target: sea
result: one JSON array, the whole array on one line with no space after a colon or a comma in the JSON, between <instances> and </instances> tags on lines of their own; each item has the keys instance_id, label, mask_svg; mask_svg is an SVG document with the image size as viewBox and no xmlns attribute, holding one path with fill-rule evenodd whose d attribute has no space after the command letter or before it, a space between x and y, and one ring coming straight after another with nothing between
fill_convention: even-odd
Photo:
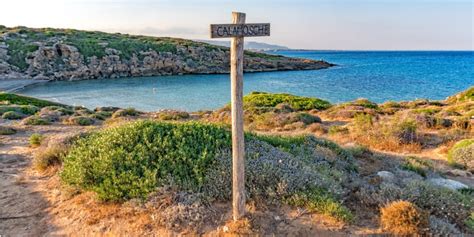
<instances>
[{"instance_id":1,"label":"sea","mask_svg":"<svg viewBox=\"0 0 474 237\"><path fill-rule=\"evenodd\" d=\"M248 73L244 74L244 94L256 91L279 93L288 93L301 96L316 97L335 103L340 103L362 98L376 102L412 100L421 98L440 100L466 89L474 85L474 51L289 51L270 52L270 53L299 58L322 60L338 65L328 69L318 70ZM188 111L211 110L222 107L230 102L230 79L227 73L217 75L191 75L144 77L74 81L61 81L38 84L25 88L18 93L72 105L93 108L102 106L131 107L144 111L156 111L164 109L172 109Z\"/></svg>"}]
</instances>

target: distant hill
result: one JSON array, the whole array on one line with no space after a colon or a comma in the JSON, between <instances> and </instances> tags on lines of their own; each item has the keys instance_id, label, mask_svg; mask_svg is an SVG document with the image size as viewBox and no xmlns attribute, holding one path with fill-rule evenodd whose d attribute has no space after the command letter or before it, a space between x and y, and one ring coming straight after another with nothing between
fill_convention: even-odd
<instances>
[{"instance_id":1,"label":"distant hill","mask_svg":"<svg viewBox=\"0 0 474 237\"><path fill-rule=\"evenodd\" d=\"M245 50L258 51L262 51L283 50L288 50L291 49L285 46L276 45L264 43L251 41L246 41L244 45ZM207 43L213 45L226 47L230 47L230 41L224 41L204 40L198 40L196 41Z\"/></svg>"},{"instance_id":2,"label":"distant hill","mask_svg":"<svg viewBox=\"0 0 474 237\"><path fill-rule=\"evenodd\" d=\"M229 73L230 57L229 48L191 40L163 37L140 36L117 33L113 34L95 31L84 31L71 29L37 28L17 27L11 28L0 25L0 79L33 79L56 80L79 80L86 79L170 75ZM321 61L298 59L258 52L245 51L244 70L248 72L287 70L321 69L332 66L331 64ZM268 45L250 43L248 47L254 47L260 45L260 49L273 48Z\"/></svg>"}]
</instances>

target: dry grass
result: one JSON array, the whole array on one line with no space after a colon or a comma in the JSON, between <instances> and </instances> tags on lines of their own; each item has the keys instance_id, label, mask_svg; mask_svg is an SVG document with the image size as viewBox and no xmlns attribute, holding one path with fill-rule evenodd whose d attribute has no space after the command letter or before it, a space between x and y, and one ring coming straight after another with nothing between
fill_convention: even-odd
<instances>
[{"instance_id":1,"label":"dry grass","mask_svg":"<svg viewBox=\"0 0 474 237\"><path fill-rule=\"evenodd\" d=\"M68 145L64 144L54 144L52 145L41 149L36 152L35 154L33 163L35 168L41 171L44 171L51 167L57 166L61 165L63 157L66 153L69 148Z\"/></svg>"},{"instance_id":2,"label":"dry grass","mask_svg":"<svg viewBox=\"0 0 474 237\"><path fill-rule=\"evenodd\" d=\"M401 236L421 236L427 231L428 227L428 215L421 210L413 204L409 202L405 201L396 201L388 204L385 207L381 208L381 224L383 229L393 234Z\"/></svg>"}]
</instances>

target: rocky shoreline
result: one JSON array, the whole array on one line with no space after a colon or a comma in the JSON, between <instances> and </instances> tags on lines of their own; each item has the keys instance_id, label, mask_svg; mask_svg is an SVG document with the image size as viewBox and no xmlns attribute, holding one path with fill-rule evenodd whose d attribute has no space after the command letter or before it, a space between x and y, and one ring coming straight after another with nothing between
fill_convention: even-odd
<instances>
[{"instance_id":1,"label":"rocky shoreline","mask_svg":"<svg viewBox=\"0 0 474 237\"><path fill-rule=\"evenodd\" d=\"M229 48L214 46L208 44L186 40L166 38L146 37L78 31L56 30L51 33L45 29L15 28L0 28L0 79L68 80L153 76L193 74L214 74L229 73L230 65ZM246 72L259 72L289 70L312 70L328 68L334 65L324 61L307 60L252 52L245 52L244 68Z\"/></svg>"}]
</instances>

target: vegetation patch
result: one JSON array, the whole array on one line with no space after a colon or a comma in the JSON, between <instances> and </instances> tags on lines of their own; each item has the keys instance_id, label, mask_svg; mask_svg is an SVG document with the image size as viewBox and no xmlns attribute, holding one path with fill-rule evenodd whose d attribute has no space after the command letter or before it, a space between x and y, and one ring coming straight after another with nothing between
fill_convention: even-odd
<instances>
[{"instance_id":1,"label":"vegetation patch","mask_svg":"<svg viewBox=\"0 0 474 237\"><path fill-rule=\"evenodd\" d=\"M112 114L112 118L124 117L129 116L135 116L139 115L139 112L133 108L127 108L125 109L120 109L116 111Z\"/></svg>"},{"instance_id":2,"label":"vegetation patch","mask_svg":"<svg viewBox=\"0 0 474 237\"><path fill-rule=\"evenodd\" d=\"M12 135L16 133L17 131L15 129L8 127L4 126L0 126L0 135Z\"/></svg>"},{"instance_id":3,"label":"vegetation patch","mask_svg":"<svg viewBox=\"0 0 474 237\"><path fill-rule=\"evenodd\" d=\"M310 110L315 109L320 110L324 110L330 107L332 105L328 102L317 98L304 97L287 94L274 94L262 92L253 92L248 95L244 96L244 108L249 109L254 109L260 107L275 107L279 104L284 103L290 105L295 111Z\"/></svg>"},{"instance_id":4,"label":"vegetation patch","mask_svg":"<svg viewBox=\"0 0 474 237\"><path fill-rule=\"evenodd\" d=\"M70 147L66 144L56 143L58 144L53 144L46 146L48 147L43 148L36 152L34 157L33 164L35 168L41 171L47 170L49 168L55 166L61 165L63 161L64 157L67 153Z\"/></svg>"},{"instance_id":5,"label":"vegetation patch","mask_svg":"<svg viewBox=\"0 0 474 237\"><path fill-rule=\"evenodd\" d=\"M66 124L72 125L87 126L93 125L95 122L95 120L93 118L85 116L71 116L66 121L65 120Z\"/></svg>"},{"instance_id":6,"label":"vegetation patch","mask_svg":"<svg viewBox=\"0 0 474 237\"><path fill-rule=\"evenodd\" d=\"M293 195L287 199L288 204L293 206L306 208L311 211L316 211L319 213L327 215L335 218L340 221L347 222L351 222L354 218L352 212L344 206L339 202L329 193L325 189L317 188L313 188L303 192L299 192Z\"/></svg>"},{"instance_id":7,"label":"vegetation patch","mask_svg":"<svg viewBox=\"0 0 474 237\"><path fill-rule=\"evenodd\" d=\"M0 114L3 114L9 112L14 112L21 113L27 115L32 115L36 113L39 110L38 107L31 105L0 105Z\"/></svg>"},{"instance_id":8,"label":"vegetation patch","mask_svg":"<svg viewBox=\"0 0 474 237\"><path fill-rule=\"evenodd\" d=\"M216 152L220 149L230 146L230 134L226 129L215 126L196 123L173 124L147 121L141 121L119 127L109 129L90 135L74 144L64 163L64 169L61 175L63 181L69 184L78 186L88 190L96 191L102 200L124 200L132 198L144 198L158 186L169 184L175 184L185 189L199 189L203 184L206 171L212 163Z\"/></svg>"},{"instance_id":9,"label":"vegetation patch","mask_svg":"<svg viewBox=\"0 0 474 237\"><path fill-rule=\"evenodd\" d=\"M67 107L67 106L61 104L48 101L25 96L11 93L8 93L0 92L0 102L3 104L7 104L24 105L40 107L52 106Z\"/></svg>"},{"instance_id":10,"label":"vegetation patch","mask_svg":"<svg viewBox=\"0 0 474 237\"><path fill-rule=\"evenodd\" d=\"M26 118L22 120L23 124L28 125L49 125L52 123L49 120L35 115Z\"/></svg>"},{"instance_id":11,"label":"vegetation patch","mask_svg":"<svg viewBox=\"0 0 474 237\"><path fill-rule=\"evenodd\" d=\"M412 171L418 174L423 177L427 177L427 172L432 169L432 164L426 160L411 156L407 157L406 161L402 164L401 168L405 170Z\"/></svg>"},{"instance_id":12,"label":"vegetation patch","mask_svg":"<svg viewBox=\"0 0 474 237\"><path fill-rule=\"evenodd\" d=\"M414 204L406 201L396 201L386 205L385 207L381 208L381 224L383 228L393 234L402 236L421 235L425 234L428 227L428 215L421 210Z\"/></svg>"},{"instance_id":13,"label":"vegetation patch","mask_svg":"<svg viewBox=\"0 0 474 237\"><path fill-rule=\"evenodd\" d=\"M23 114L15 111L10 111L3 113L2 117L3 119L12 120L16 120L24 118L26 115Z\"/></svg>"},{"instance_id":14,"label":"vegetation patch","mask_svg":"<svg viewBox=\"0 0 474 237\"><path fill-rule=\"evenodd\" d=\"M474 139L466 139L457 143L449 150L448 157L448 163L453 166L459 166L465 169L474 170Z\"/></svg>"},{"instance_id":15,"label":"vegetation patch","mask_svg":"<svg viewBox=\"0 0 474 237\"><path fill-rule=\"evenodd\" d=\"M31 135L29 139L29 144L34 147L41 145L42 140L43 142L44 137L43 135L36 133L35 133Z\"/></svg>"}]
</instances>

